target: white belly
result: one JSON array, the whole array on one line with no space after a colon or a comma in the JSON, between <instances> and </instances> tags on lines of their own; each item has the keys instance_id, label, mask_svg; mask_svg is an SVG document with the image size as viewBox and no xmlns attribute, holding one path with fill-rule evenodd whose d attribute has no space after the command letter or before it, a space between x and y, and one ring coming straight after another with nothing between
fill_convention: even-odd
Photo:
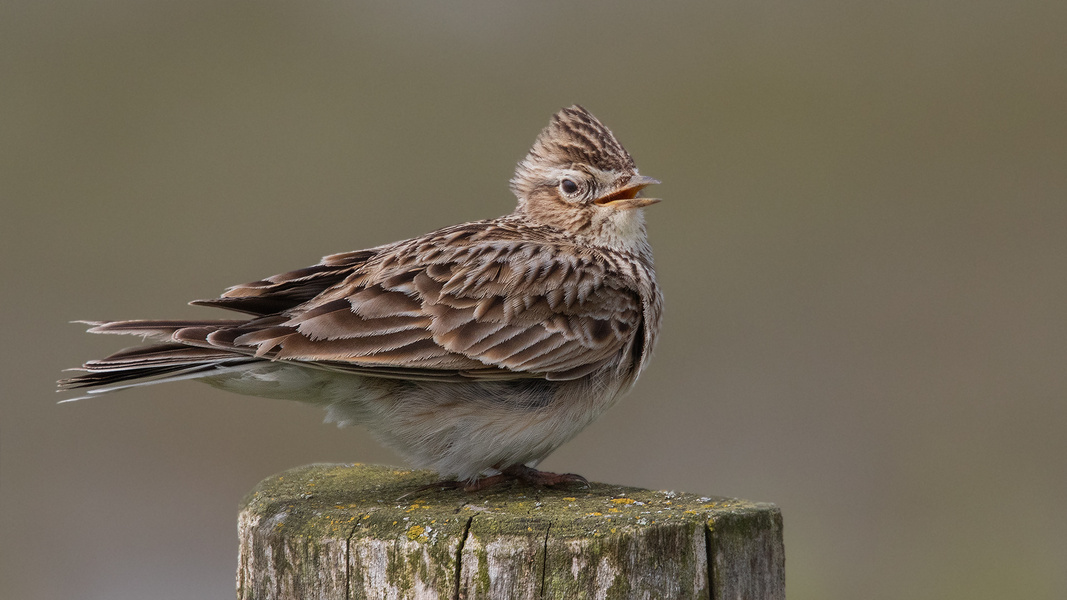
<instances>
[{"instance_id":1,"label":"white belly","mask_svg":"<svg viewBox=\"0 0 1067 600\"><path fill-rule=\"evenodd\" d=\"M407 458L416 467L436 470L444 478L472 479L496 468L523 464L533 466L585 427L614 402L621 390L605 374L595 374L575 381L551 381L532 379L507 381L446 383L374 378L274 362L247 364L228 373L204 379L216 387L244 394L300 401L324 406L328 420L343 426L362 424L377 438Z\"/></svg>"}]
</instances>

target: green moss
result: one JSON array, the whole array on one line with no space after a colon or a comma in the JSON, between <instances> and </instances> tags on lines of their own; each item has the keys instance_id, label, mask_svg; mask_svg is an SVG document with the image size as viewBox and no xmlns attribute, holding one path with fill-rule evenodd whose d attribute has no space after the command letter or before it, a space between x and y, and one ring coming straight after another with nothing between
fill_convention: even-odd
<instances>
[{"instance_id":1,"label":"green moss","mask_svg":"<svg viewBox=\"0 0 1067 600\"><path fill-rule=\"evenodd\" d=\"M607 590L605 595L608 600L625 600L631 598L632 590L628 579L624 576L617 576L613 582Z\"/></svg>"},{"instance_id":2,"label":"green moss","mask_svg":"<svg viewBox=\"0 0 1067 600\"><path fill-rule=\"evenodd\" d=\"M488 595L491 588L491 584L489 568L489 558L488 554L485 550L480 548L476 551L478 560L477 573L475 578L476 586L476 592L480 595Z\"/></svg>"}]
</instances>

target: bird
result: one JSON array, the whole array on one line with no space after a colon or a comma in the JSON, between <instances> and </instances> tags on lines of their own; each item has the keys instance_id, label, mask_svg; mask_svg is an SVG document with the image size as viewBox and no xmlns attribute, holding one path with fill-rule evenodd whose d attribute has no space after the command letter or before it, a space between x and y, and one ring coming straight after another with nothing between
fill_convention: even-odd
<instances>
[{"instance_id":1,"label":"bird","mask_svg":"<svg viewBox=\"0 0 1067 600\"><path fill-rule=\"evenodd\" d=\"M661 328L663 297L657 282L642 209L661 200L640 195L643 189L660 181L640 174L633 159L608 128L579 104L558 110L516 169L509 186L517 199L515 211L502 217L445 227L411 239L324 257L318 264L227 289L217 298L189 302L240 313L231 319L82 321L91 333L137 335L147 342L83 364L80 375L58 381L59 391L82 390L87 394L68 401L135 387L182 380L198 380L235 393L293 400L326 408L326 422L362 426L415 467L435 470L446 484L472 492L512 480L545 487L586 482L579 474L538 471L536 465L583 429L632 388L649 363Z\"/></svg>"}]
</instances>

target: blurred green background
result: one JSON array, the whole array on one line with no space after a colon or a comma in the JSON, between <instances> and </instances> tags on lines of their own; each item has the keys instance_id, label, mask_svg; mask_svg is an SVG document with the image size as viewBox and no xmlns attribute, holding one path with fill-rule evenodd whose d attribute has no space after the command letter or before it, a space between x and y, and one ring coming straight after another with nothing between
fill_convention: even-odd
<instances>
[{"instance_id":1,"label":"blurred green background","mask_svg":"<svg viewBox=\"0 0 1067 600\"><path fill-rule=\"evenodd\" d=\"M362 248L513 210L506 181L554 110L578 101L612 128L645 173L664 181L646 217L667 302L662 344L635 392L543 465L605 481L777 502L785 516L790 599L1067 598L1067 3L1038 1L766 2L269 2L24 0L0 4L0 173L3 324L0 439L0 597L15 599L188 599L232 597L236 562L236 505L258 480L283 469L312 462L399 462L361 431L324 426L316 408L227 394L192 382L57 406L52 384L63 369L117 349L131 340L86 335L68 320L223 316L183 304L235 284L314 263L324 254Z\"/></svg>"}]
</instances>

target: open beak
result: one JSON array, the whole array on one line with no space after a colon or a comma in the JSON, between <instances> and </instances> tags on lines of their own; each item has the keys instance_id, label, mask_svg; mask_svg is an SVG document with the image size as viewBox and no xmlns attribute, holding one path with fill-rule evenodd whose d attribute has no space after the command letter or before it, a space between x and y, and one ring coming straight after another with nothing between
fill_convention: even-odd
<instances>
[{"instance_id":1,"label":"open beak","mask_svg":"<svg viewBox=\"0 0 1067 600\"><path fill-rule=\"evenodd\" d=\"M661 183L654 178L638 175L633 177L622 187L594 201L597 205L610 207L616 209L630 209L641 208L662 201L657 198L636 197L638 193L647 186Z\"/></svg>"}]
</instances>

